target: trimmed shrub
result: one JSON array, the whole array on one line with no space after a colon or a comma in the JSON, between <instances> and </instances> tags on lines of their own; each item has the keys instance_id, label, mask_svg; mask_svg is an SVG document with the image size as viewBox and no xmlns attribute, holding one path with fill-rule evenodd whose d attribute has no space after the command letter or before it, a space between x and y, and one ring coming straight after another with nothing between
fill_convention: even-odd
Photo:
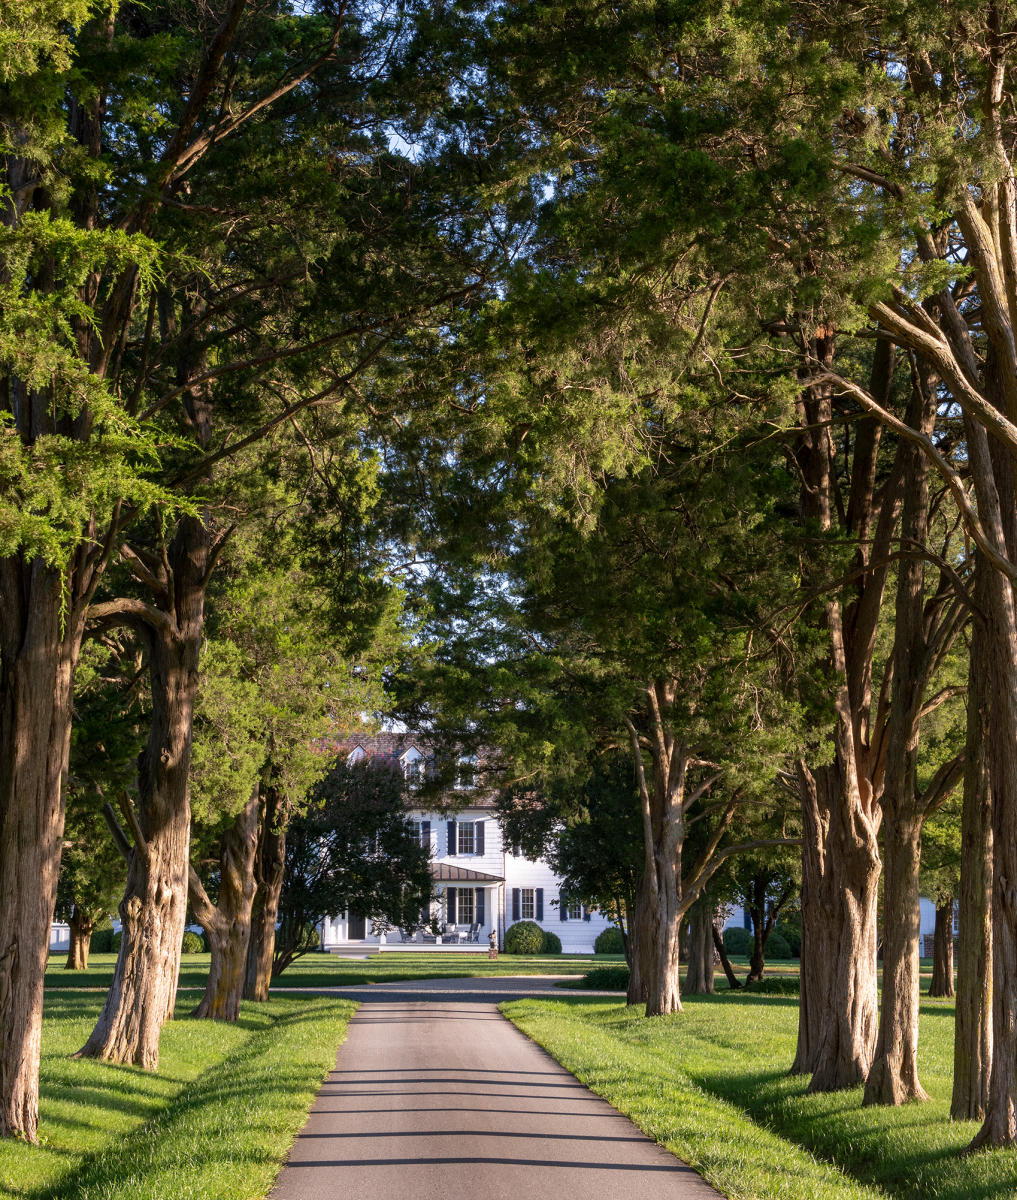
<instances>
[{"instance_id":1,"label":"trimmed shrub","mask_svg":"<svg viewBox=\"0 0 1017 1200\"><path fill-rule=\"evenodd\" d=\"M532 921L520 921L507 928L505 936L505 954L536 955L542 953L544 942L544 932L539 925Z\"/></svg>"},{"instance_id":2,"label":"trimmed shrub","mask_svg":"<svg viewBox=\"0 0 1017 1200\"><path fill-rule=\"evenodd\" d=\"M202 936L190 930L186 930L183 935L182 944L182 953L189 954L202 953L204 950L204 944Z\"/></svg>"},{"instance_id":3,"label":"trimmed shrub","mask_svg":"<svg viewBox=\"0 0 1017 1200\"><path fill-rule=\"evenodd\" d=\"M750 931L740 927L728 927L723 932L723 939L725 950L730 956L751 956L753 945L753 935Z\"/></svg>"},{"instance_id":4,"label":"trimmed shrub","mask_svg":"<svg viewBox=\"0 0 1017 1200\"><path fill-rule=\"evenodd\" d=\"M623 939L621 930L615 926L610 926L602 931L594 941L594 954L615 955L624 953Z\"/></svg>"},{"instance_id":5,"label":"trimmed shrub","mask_svg":"<svg viewBox=\"0 0 1017 1200\"><path fill-rule=\"evenodd\" d=\"M595 990L627 992L630 972L627 964L621 963L595 967L582 976L582 986Z\"/></svg>"},{"instance_id":6,"label":"trimmed shrub","mask_svg":"<svg viewBox=\"0 0 1017 1200\"><path fill-rule=\"evenodd\" d=\"M791 948L786 939L775 928L771 933L766 943L764 952L767 960L786 960L792 957Z\"/></svg>"},{"instance_id":7,"label":"trimmed shrub","mask_svg":"<svg viewBox=\"0 0 1017 1200\"><path fill-rule=\"evenodd\" d=\"M562 953L562 944L560 938L554 933L550 931L544 931L543 935L542 954L555 955Z\"/></svg>"},{"instance_id":8,"label":"trimmed shrub","mask_svg":"<svg viewBox=\"0 0 1017 1200\"><path fill-rule=\"evenodd\" d=\"M99 928L94 931L91 937L90 944L90 953L110 953L112 950L113 931L111 926L104 928Z\"/></svg>"},{"instance_id":9,"label":"trimmed shrub","mask_svg":"<svg viewBox=\"0 0 1017 1200\"><path fill-rule=\"evenodd\" d=\"M773 995L799 995L800 981L798 977L770 976L761 980L745 985L740 989L731 991L732 995L737 996L746 992L752 992Z\"/></svg>"},{"instance_id":10,"label":"trimmed shrub","mask_svg":"<svg viewBox=\"0 0 1017 1200\"><path fill-rule=\"evenodd\" d=\"M782 922L778 922L773 933L779 934L786 940L790 948L792 957L800 957L802 936L800 927L795 925Z\"/></svg>"},{"instance_id":11,"label":"trimmed shrub","mask_svg":"<svg viewBox=\"0 0 1017 1200\"><path fill-rule=\"evenodd\" d=\"M112 934L110 949L111 953L119 953L122 941L122 930Z\"/></svg>"}]
</instances>

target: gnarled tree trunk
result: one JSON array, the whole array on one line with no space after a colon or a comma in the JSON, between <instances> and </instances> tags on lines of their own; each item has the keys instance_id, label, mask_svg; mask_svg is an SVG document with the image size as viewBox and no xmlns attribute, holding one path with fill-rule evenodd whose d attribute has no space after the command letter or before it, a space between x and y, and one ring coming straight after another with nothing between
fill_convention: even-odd
<instances>
[{"instance_id":1,"label":"gnarled tree trunk","mask_svg":"<svg viewBox=\"0 0 1017 1200\"><path fill-rule=\"evenodd\" d=\"M157 1068L161 1026L172 1013L186 913L190 834L189 778L193 709L198 683L198 667L210 541L198 518L184 518L168 554L172 569L171 606L168 612L147 608L138 614L138 629L147 640L152 699L152 724L145 749L139 757L139 812L132 824L134 843L129 856L127 888L119 909L124 931L111 988L95 1028L79 1055Z\"/></svg>"},{"instance_id":2,"label":"gnarled tree trunk","mask_svg":"<svg viewBox=\"0 0 1017 1200\"><path fill-rule=\"evenodd\" d=\"M29 563L0 559L0 866L0 1135L36 1141L38 1125L38 1083L44 979L62 847L64 804L61 783L69 755L73 677L81 642L81 623L72 612L61 630L61 577L38 560Z\"/></svg>"},{"instance_id":3,"label":"gnarled tree trunk","mask_svg":"<svg viewBox=\"0 0 1017 1200\"><path fill-rule=\"evenodd\" d=\"M257 786L250 800L220 840L219 883L216 905L212 905L200 881L192 867L190 892L192 909L208 935L211 951L210 970L204 994L194 1013L195 1017L231 1021L237 1021L245 982L252 907L256 888L254 865L258 841L259 791Z\"/></svg>"},{"instance_id":4,"label":"gnarled tree trunk","mask_svg":"<svg viewBox=\"0 0 1017 1200\"><path fill-rule=\"evenodd\" d=\"M793 1072L811 1073L810 1092L825 1092L856 1086L866 1080L874 1055L878 1022L876 957L878 884L880 869L875 823L859 797L846 798L844 792L851 789L851 782L842 778L836 763L810 774L803 807L803 903L802 996L798 1049Z\"/></svg>"},{"instance_id":5,"label":"gnarled tree trunk","mask_svg":"<svg viewBox=\"0 0 1017 1200\"><path fill-rule=\"evenodd\" d=\"M257 886L251 919L251 928L248 945L243 995L245 999L263 1002L268 1001L275 947L275 934L285 870L287 808L275 787L262 786L263 801L259 815L259 837L255 860L255 871Z\"/></svg>"},{"instance_id":6,"label":"gnarled tree trunk","mask_svg":"<svg viewBox=\"0 0 1017 1200\"><path fill-rule=\"evenodd\" d=\"M684 983L685 994L713 994L715 990L714 983L713 902L705 895L701 895L689 911L689 962Z\"/></svg>"},{"instance_id":7,"label":"gnarled tree trunk","mask_svg":"<svg viewBox=\"0 0 1017 1200\"><path fill-rule=\"evenodd\" d=\"M65 969L72 970L87 970L91 938L95 925L94 918L74 904L69 921L70 936L68 954Z\"/></svg>"},{"instance_id":8,"label":"gnarled tree trunk","mask_svg":"<svg viewBox=\"0 0 1017 1200\"><path fill-rule=\"evenodd\" d=\"M962 812L957 985L955 1013L954 1063L951 1117L956 1120L983 1119L986 1111L992 1054L991 993L992 963L992 842L991 797L986 756L986 742L989 719L988 668L986 661L986 630L977 612L973 623L968 681L967 751ZM979 609L984 611L985 563L977 562L975 569L974 593Z\"/></svg>"},{"instance_id":9,"label":"gnarled tree trunk","mask_svg":"<svg viewBox=\"0 0 1017 1200\"><path fill-rule=\"evenodd\" d=\"M929 992L930 997L952 997L954 993L953 911L953 904L952 900L947 904L937 907L935 915L932 975Z\"/></svg>"}]
</instances>

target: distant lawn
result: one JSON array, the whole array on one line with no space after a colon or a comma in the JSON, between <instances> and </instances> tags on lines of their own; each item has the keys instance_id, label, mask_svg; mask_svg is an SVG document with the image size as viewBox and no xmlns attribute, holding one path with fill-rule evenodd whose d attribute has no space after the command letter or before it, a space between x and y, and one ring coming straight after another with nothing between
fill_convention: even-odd
<instances>
[{"instance_id":1,"label":"distant lawn","mask_svg":"<svg viewBox=\"0 0 1017 1200\"><path fill-rule=\"evenodd\" d=\"M861 1109L861 1089L824 1096L806 1096L806 1080L786 1076L795 1046L798 1002L794 997L725 995L686 998L683 1014L647 1020L613 999L520 1000L503 1005L501 1010L581 1080L629 1116L650 1135L689 1162L729 1196L742 1200L874 1200L879 1195L911 1200L999 1200L1017 1195L1017 1151L997 1151L964 1158L960 1155L978 1128L977 1122L951 1122L948 1115L952 1081L953 1002L926 1000L922 1006L920 1075L933 1100L897 1109Z\"/></svg>"},{"instance_id":2,"label":"distant lawn","mask_svg":"<svg viewBox=\"0 0 1017 1200\"><path fill-rule=\"evenodd\" d=\"M332 1066L355 1003L321 997L276 998L268 1005L245 1005L237 1025L183 1019L167 1024L162 1035L159 1073L70 1059L89 1034L103 999L98 995L49 995L43 1033L39 1148L15 1142L0 1142L0 1197L34 1200L257 1200L266 1195L324 1076Z\"/></svg>"},{"instance_id":3,"label":"distant lawn","mask_svg":"<svg viewBox=\"0 0 1017 1200\"><path fill-rule=\"evenodd\" d=\"M621 956L564 955L552 956L532 956L502 955L496 960L490 960L485 949L483 954L438 953L430 952L372 954L368 959L343 959L333 954L314 952L296 961L277 981L279 988L330 988L377 982L409 981L424 978L446 978L538 974L581 975L596 964L624 961ZM115 954L92 954L87 972L64 970L62 956L52 958L46 972L46 988L109 988L116 959ZM204 989L209 965L209 954L182 955L179 987ZM186 1012L191 1003L186 993L180 999L180 1012Z\"/></svg>"}]
</instances>

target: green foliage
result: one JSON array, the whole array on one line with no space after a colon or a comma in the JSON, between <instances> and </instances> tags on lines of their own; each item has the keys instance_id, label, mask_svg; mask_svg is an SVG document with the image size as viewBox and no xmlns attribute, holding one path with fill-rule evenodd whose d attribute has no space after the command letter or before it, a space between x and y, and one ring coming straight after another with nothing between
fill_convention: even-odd
<instances>
[{"instance_id":1,"label":"green foliage","mask_svg":"<svg viewBox=\"0 0 1017 1200\"><path fill-rule=\"evenodd\" d=\"M542 943L540 953L547 955L560 955L562 952L562 944L560 938L552 931L548 930L544 930Z\"/></svg>"},{"instance_id":2,"label":"green foliage","mask_svg":"<svg viewBox=\"0 0 1017 1200\"><path fill-rule=\"evenodd\" d=\"M205 945L203 936L190 930L185 930L182 940L182 945L181 949L183 954L197 954L205 952Z\"/></svg>"},{"instance_id":3,"label":"green foliage","mask_svg":"<svg viewBox=\"0 0 1017 1200\"><path fill-rule=\"evenodd\" d=\"M600 932L594 942L594 954L616 955L624 953L624 942L621 929L611 926Z\"/></svg>"},{"instance_id":4,"label":"green foliage","mask_svg":"<svg viewBox=\"0 0 1017 1200\"><path fill-rule=\"evenodd\" d=\"M431 890L428 850L422 847L406 814L406 782L398 765L374 759L351 764L335 759L313 793L306 811L296 817L287 833L285 877L280 904L280 925L277 929L273 977L318 944L316 927L323 919L353 909L380 928L395 926L411 930L419 927L421 910L430 904Z\"/></svg>"},{"instance_id":5,"label":"green foliage","mask_svg":"<svg viewBox=\"0 0 1017 1200\"><path fill-rule=\"evenodd\" d=\"M800 957L802 940L800 920L794 923L784 922L777 922L772 936L778 935L787 943L792 957Z\"/></svg>"},{"instance_id":6,"label":"green foliage","mask_svg":"<svg viewBox=\"0 0 1017 1200\"><path fill-rule=\"evenodd\" d=\"M119 954L123 938L122 930L118 930L112 933L110 941L110 950L112 953Z\"/></svg>"},{"instance_id":7,"label":"green foliage","mask_svg":"<svg viewBox=\"0 0 1017 1200\"><path fill-rule=\"evenodd\" d=\"M751 931L737 926L729 926L723 930L723 938L725 949L728 955L739 956L748 956L752 954L753 938Z\"/></svg>"},{"instance_id":8,"label":"green foliage","mask_svg":"<svg viewBox=\"0 0 1017 1200\"><path fill-rule=\"evenodd\" d=\"M775 928L767 939L765 945L765 952L767 959L786 960L793 958L791 947L785 938Z\"/></svg>"},{"instance_id":9,"label":"green foliage","mask_svg":"<svg viewBox=\"0 0 1017 1200\"><path fill-rule=\"evenodd\" d=\"M535 922L527 920L517 922L506 929L504 940L505 954L534 955L542 953L544 948L544 930Z\"/></svg>"},{"instance_id":10,"label":"green foliage","mask_svg":"<svg viewBox=\"0 0 1017 1200\"><path fill-rule=\"evenodd\" d=\"M629 967L625 964L615 964L596 967L586 972L582 977L582 986L594 990L625 992L628 987L630 972Z\"/></svg>"}]
</instances>

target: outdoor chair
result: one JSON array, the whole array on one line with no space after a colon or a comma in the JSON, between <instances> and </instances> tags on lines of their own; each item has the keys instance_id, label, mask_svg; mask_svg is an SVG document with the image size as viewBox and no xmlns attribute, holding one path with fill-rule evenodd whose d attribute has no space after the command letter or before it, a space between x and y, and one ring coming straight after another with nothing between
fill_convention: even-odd
<instances>
[{"instance_id":1,"label":"outdoor chair","mask_svg":"<svg viewBox=\"0 0 1017 1200\"><path fill-rule=\"evenodd\" d=\"M468 941L471 943L479 943L480 937L481 924L478 922L470 926Z\"/></svg>"}]
</instances>

